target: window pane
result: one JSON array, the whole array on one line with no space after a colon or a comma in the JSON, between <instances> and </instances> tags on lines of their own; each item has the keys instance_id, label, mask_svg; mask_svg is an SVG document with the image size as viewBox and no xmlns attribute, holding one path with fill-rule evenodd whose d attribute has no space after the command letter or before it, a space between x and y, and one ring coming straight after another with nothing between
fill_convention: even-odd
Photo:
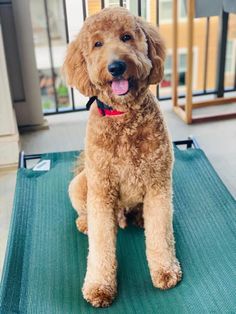
<instances>
[{"instance_id":1,"label":"window pane","mask_svg":"<svg viewBox=\"0 0 236 314\"><path fill-rule=\"evenodd\" d=\"M114 7L119 6L119 0L106 0L105 3L105 7Z\"/></svg>"},{"instance_id":2,"label":"window pane","mask_svg":"<svg viewBox=\"0 0 236 314\"><path fill-rule=\"evenodd\" d=\"M172 65L172 56L171 55L167 55L164 68L166 72L169 71L171 71Z\"/></svg>"},{"instance_id":3,"label":"window pane","mask_svg":"<svg viewBox=\"0 0 236 314\"><path fill-rule=\"evenodd\" d=\"M186 2L184 0L180 0L180 12L179 13L181 18L185 18L187 13L186 12Z\"/></svg>"},{"instance_id":4,"label":"window pane","mask_svg":"<svg viewBox=\"0 0 236 314\"><path fill-rule=\"evenodd\" d=\"M160 11L159 16L160 14L160 20L170 20L172 17L172 4L170 0L164 0L166 1L161 1L159 5L160 5Z\"/></svg>"},{"instance_id":5,"label":"window pane","mask_svg":"<svg viewBox=\"0 0 236 314\"><path fill-rule=\"evenodd\" d=\"M162 88L170 87L171 85L171 73L167 73L169 74L164 74L164 77L160 85Z\"/></svg>"},{"instance_id":6,"label":"window pane","mask_svg":"<svg viewBox=\"0 0 236 314\"><path fill-rule=\"evenodd\" d=\"M141 4L141 16L146 19L147 17L146 11L147 12L146 0L144 1L142 1Z\"/></svg>"},{"instance_id":7,"label":"window pane","mask_svg":"<svg viewBox=\"0 0 236 314\"><path fill-rule=\"evenodd\" d=\"M179 69L185 70L186 69L187 59L187 55L185 53L181 53L179 56Z\"/></svg>"},{"instance_id":8,"label":"window pane","mask_svg":"<svg viewBox=\"0 0 236 314\"><path fill-rule=\"evenodd\" d=\"M56 109L55 92L54 94L53 78L51 65L47 27L47 21L45 11L45 7L43 1L30 0L30 4L32 25L33 27L33 35L35 47L35 53L38 72L39 78L41 97L43 112L54 112Z\"/></svg>"},{"instance_id":9,"label":"window pane","mask_svg":"<svg viewBox=\"0 0 236 314\"><path fill-rule=\"evenodd\" d=\"M172 20L172 5L173 1L169 0L159 0L159 8L160 14L159 12L160 20ZM179 8L178 13L180 18L186 18L187 15L186 10L186 5L185 0L180 0L179 3Z\"/></svg>"},{"instance_id":10,"label":"window pane","mask_svg":"<svg viewBox=\"0 0 236 314\"><path fill-rule=\"evenodd\" d=\"M182 86L186 85L185 84L185 81L186 73L184 72L179 72L179 84L177 85Z\"/></svg>"},{"instance_id":11,"label":"window pane","mask_svg":"<svg viewBox=\"0 0 236 314\"><path fill-rule=\"evenodd\" d=\"M56 69L55 70L55 77L56 75L55 82L55 86L56 90L58 107L59 111L65 111L71 109L71 106L69 96L69 89L66 84L64 80L61 76L61 69L60 67Z\"/></svg>"},{"instance_id":12,"label":"window pane","mask_svg":"<svg viewBox=\"0 0 236 314\"><path fill-rule=\"evenodd\" d=\"M38 71L39 75L40 87L41 97L43 112L54 112L55 110L55 97L54 92L52 75L51 68L45 69L39 69Z\"/></svg>"},{"instance_id":13,"label":"window pane","mask_svg":"<svg viewBox=\"0 0 236 314\"><path fill-rule=\"evenodd\" d=\"M38 0L30 0L31 16L32 19L36 59L39 76L40 88L43 111L44 113L53 112L57 110L62 111L70 110L72 106L69 99L69 92L68 88L63 80L62 75L60 70L64 60L67 45L66 41L65 20L65 14L62 0L52 0L48 1Z\"/></svg>"},{"instance_id":14,"label":"window pane","mask_svg":"<svg viewBox=\"0 0 236 314\"><path fill-rule=\"evenodd\" d=\"M233 46L233 41L229 40L227 42L226 55L225 72L231 72L233 71L232 66L232 62Z\"/></svg>"},{"instance_id":15,"label":"window pane","mask_svg":"<svg viewBox=\"0 0 236 314\"><path fill-rule=\"evenodd\" d=\"M130 1L129 5L129 9L134 15L138 15L137 2L135 1Z\"/></svg>"}]
</instances>

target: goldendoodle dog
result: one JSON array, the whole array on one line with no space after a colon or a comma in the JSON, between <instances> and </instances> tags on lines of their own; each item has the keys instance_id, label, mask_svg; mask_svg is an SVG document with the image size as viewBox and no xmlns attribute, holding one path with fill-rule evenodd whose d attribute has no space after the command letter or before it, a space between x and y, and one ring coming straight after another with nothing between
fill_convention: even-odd
<instances>
[{"instance_id":1,"label":"goldendoodle dog","mask_svg":"<svg viewBox=\"0 0 236 314\"><path fill-rule=\"evenodd\" d=\"M117 269L116 250L116 235L118 226L126 226L126 214L131 211L143 218L146 241L146 253L153 285L158 288L163 289L174 287L181 278L180 264L176 258L172 222L173 211L172 200L172 174L173 158L172 145L163 117L156 99L149 90L149 85L159 83L163 75L163 65L165 57L165 47L157 29L140 18L134 16L124 8L109 8L87 18L77 38L69 45L64 65L64 69L69 84L87 96L96 96L97 100L91 106L87 127L84 157L79 170L69 186L69 194L72 204L79 216L76 223L79 230L89 235L89 250L86 276L82 290L84 298L95 307L104 307L109 305L115 297L117 290L116 273Z\"/></svg>"}]
</instances>

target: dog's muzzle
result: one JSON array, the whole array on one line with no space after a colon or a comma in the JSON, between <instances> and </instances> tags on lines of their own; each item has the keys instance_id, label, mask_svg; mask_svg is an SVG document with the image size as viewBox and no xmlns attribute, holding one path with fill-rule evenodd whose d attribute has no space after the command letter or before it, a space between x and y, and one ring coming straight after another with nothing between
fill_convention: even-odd
<instances>
[{"instance_id":1,"label":"dog's muzzle","mask_svg":"<svg viewBox=\"0 0 236 314\"><path fill-rule=\"evenodd\" d=\"M111 84L112 92L116 95L117 95L121 96L127 94L129 90L129 84L128 80L123 78L122 75L126 70L126 64L124 61L120 60L117 60L108 65L108 71L112 74L113 78L112 82L111 80Z\"/></svg>"},{"instance_id":2,"label":"dog's muzzle","mask_svg":"<svg viewBox=\"0 0 236 314\"><path fill-rule=\"evenodd\" d=\"M126 68L126 64L125 62L121 60L116 60L118 61L115 61L108 65L108 70L111 74L114 77L118 77L120 76L125 72Z\"/></svg>"}]
</instances>

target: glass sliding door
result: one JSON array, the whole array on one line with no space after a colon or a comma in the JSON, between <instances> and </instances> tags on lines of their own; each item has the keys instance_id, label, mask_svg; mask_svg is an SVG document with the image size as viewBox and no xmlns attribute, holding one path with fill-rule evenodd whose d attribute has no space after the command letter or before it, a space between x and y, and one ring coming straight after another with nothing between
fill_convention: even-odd
<instances>
[{"instance_id":1,"label":"glass sliding door","mask_svg":"<svg viewBox=\"0 0 236 314\"><path fill-rule=\"evenodd\" d=\"M76 1L72 0L68 1L62 0L30 0L30 6L34 40L36 61L39 79L39 84L42 106L44 114L51 114L75 110L84 108L88 98L83 97L81 94L67 86L61 70L65 56L68 42L71 41L78 32L81 27L83 20L81 6L81 1ZM75 14L77 14L77 19L75 20Z\"/></svg>"}]
</instances>

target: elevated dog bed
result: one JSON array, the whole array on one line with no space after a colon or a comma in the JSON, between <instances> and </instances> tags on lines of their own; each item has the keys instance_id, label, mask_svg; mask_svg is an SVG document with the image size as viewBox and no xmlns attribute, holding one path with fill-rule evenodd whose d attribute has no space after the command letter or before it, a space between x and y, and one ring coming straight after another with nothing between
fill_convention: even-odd
<instances>
[{"instance_id":1,"label":"elevated dog bed","mask_svg":"<svg viewBox=\"0 0 236 314\"><path fill-rule=\"evenodd\" d=\"M88 246L87 236L79 233L74 223L76 215L70 204L67 192L68 184L72 176L72 163L79 152L52 153L42 155L43 160L51 160L51 169L47 171L35 171L24 168L19 169L17 180L13 213L6 257L1 286L0 313L41 313L46 314L61 313L65 314L76 313L176 313L236 313L236 203L212 167L202 150L194 148L182 150L175 147L174 188L174 204L175 208L174 221L177 255L181 262L184 275L181 283L171 290L163 291L153 288L146 260L143 230L131 226L118 232L117 254L119 266L118 273L118 296L112 305L105 309L93 309L82 297L81 289L85 275ZM187 141L188 147L192 144Z\"/></svg>"}]
</instances>

